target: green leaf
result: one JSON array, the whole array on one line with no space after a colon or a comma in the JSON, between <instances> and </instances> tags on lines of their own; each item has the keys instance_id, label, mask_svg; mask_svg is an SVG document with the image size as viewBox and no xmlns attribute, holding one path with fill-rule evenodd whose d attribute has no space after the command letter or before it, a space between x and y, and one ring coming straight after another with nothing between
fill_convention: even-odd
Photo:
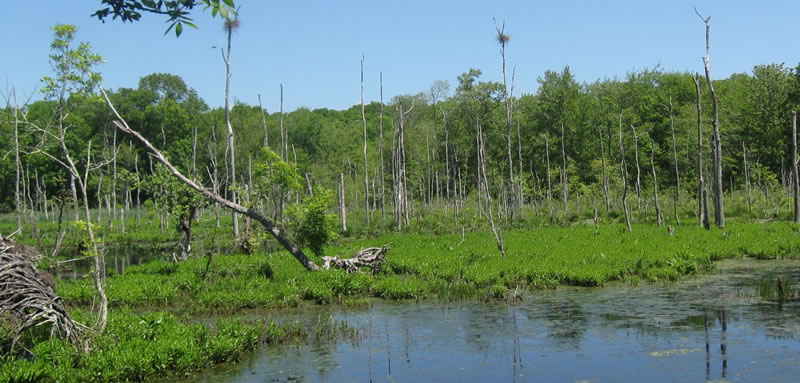
<instances>
[{"instance_id":1,"label":"green leaf","mask_svg":"<svg viewBox=\"0 0 800 383\"><path fill-rule=\"evenodd\" d=\"M180 37L181 33L182 33L183 27L181 22L178 22L175 28L176 37Z\"/></svg>"},{"instance_id":2,"label":"green leaf","mask_svg":"<svg viewBox=\"0 0 800 383\"><path fill-rule=\"evenodd\" d=\"M219 13L222 18L228 19L229 17L229 13L227 8L225 7L219 7Z\"/></svg>"},{"instance_id":3,"label":"green leaf","mask_svg":"<svg viewBox=\"0 0 800 383\"><path fill-rule=\"evenodd\" d=\"M235 5L233 0L223 0L226 5L233 9L234 7L235 9Z\"/></svg>"},{"instance_id":4,"label":"green leaf","mask_svg":"<svg viewBox=\"0 0 800 383\"><path fill-rule=\"evenodd\" d=\"M156 6L155 1L151 0L142 0L142 3L145 7L153 9L157 7Z\"/></svg>"}]
</instances>

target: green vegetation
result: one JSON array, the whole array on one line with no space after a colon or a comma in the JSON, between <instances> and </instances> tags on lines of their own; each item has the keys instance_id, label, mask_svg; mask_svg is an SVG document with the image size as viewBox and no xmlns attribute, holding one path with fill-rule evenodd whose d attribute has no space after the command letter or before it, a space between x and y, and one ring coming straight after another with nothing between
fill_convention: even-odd
<instances>
[{"instance_id":1,"label":"green vegetation","mask_svg":"<svg viewBox=\"0 0 800 383\"><path fill-rule=\"evenodd\" d=\"M242 353L264 343L271 344L294 341L310 337L322 341L343 337L356 338L359 333L344 322L336 322L322 319L315 327L307 328L297 323L280 324L272 320L266 321L247 322L237 319L224 319L217 321L213 329L205 324L193 323L166 312L151 312L139 314L126 310L110 313L108 326L103 334L98 334L91 339L91 352L85 353L66 342L54 338L48 339L47 334L39 334L32 348L22 357L6 356L0 365L0 382L113 382L142 381L148 378L186 374L203 368L209 364L236 362ZM78 316L82 317L87 314L79 311Z\"/></svg>"},{"instance_id":2,"label":"green vegetation","mask_svg":"<svg viewBox=\"0 0 800 383\"><path fill-rule=\"evenodd\" d=\"M152 307L176 308L181 311L234 313L244 309L287 307L296 306L305 300L321 304L343 302L356 298L371 297L394 299L492 300L505 298L509 290L554 288L559 285L598 286L614 281L673 281L682 277L710 269L714 260L745 257L767 259L800 257L800 233L792 226L772 224L735 224L724 230L705 230L696 226L678 228L672 237L666 229L638 224L632 234L626 234L623 225L559 227L545 227L532 230L511 230L506 233L507 257L503 258L496 254L491 234L484 231L466 233L463 243L459 235L395 234L344 243L327 250L332 254L351 254L363 247L390 244L391 250L382 271L375 275L346 273L340 270L312 273L306 271L286 253L214 256L206 273L207 257L197 257L178 264L162 261L155 261L127 268L125 274L110 276L107 281L109 300L111 307L147 308ZM57 287L59 295L73 305L90 305L93 298L93 290L88 280L79 279L74 281L62 280Z\"/></svg>"}]
</instances>

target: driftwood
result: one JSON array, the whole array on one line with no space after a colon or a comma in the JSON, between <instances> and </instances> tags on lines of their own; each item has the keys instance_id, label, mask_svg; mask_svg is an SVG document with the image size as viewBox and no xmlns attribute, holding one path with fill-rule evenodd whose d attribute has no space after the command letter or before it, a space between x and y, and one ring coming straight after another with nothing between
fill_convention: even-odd
<instances>
[{"instance_id":1,"label":"driftwood","mask_svg":"<svg viewBox=\"0 0 800 383\"><path fill-rule=\"evenodd\" d=\"M353 258L343 259L337 256L323 256L323 269L337 268L346 270L349 273L358 272L363 267L369 267L373 274L379 270L385 259L385 255L388 251L390 247L373 247L360 250Z\"/></svg>"},{"instance_id":2,"label":"driftwood","mask_svg":"<svg viewBox=\"0 0 800 383\"><path fill-rule=\"evenodd\" d=\"M0 326L11 333L12 349L26 329L51 324L50 336L58 336L76 345L80 343L82 336L87 328L71 319L67 313L61 299L55 294L52 276L45 272L36 269L35 262L42 257L35 249L0 236Z\"/></svg>"}]
</instances>

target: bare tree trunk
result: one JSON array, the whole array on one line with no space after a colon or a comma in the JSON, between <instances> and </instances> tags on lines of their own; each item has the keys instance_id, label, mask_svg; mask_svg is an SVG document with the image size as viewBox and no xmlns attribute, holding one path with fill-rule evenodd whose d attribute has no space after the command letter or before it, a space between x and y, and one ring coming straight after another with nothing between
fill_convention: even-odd
<instances>
[{"instance_id":1,"label":"bare tree trunk","mask_svg":"<svg viewBox=\"0 0 800 383\"><path fill-rule=\"evenodd\" d=\"M752 215L752 204L751 185L749 175L749 171L747 161L747 150L745 146L744 141L742 141L744 168L745 183L747 190L748 205L749 211Z\"/></svg>"},{"instance_id":2,"label":"bare tree trunk","mask_svg":"<svg viewBox=\"0 0 800 383\"><path fill-rule=\"evenodd\" d=\"M345 199L344 178L344 174L340 172L339 174L338 193L338 209L341 227L341 230L343 233L347 231L347 223L346 210Z\"/></svg>"},{"instance_id":3,"label":"bare tree trunk","mask_svg":"<svg viewBox=\"0 0 800 383\"><path fill-rule=\"evenodd\" d=\"M491 195L489 191L488 183L486 175L485 158L484 144L480 121L476 119L478 142L478 152L479 172L481 176L478 182L483 184L483 189L487 203L487 210L492 232L495 238L497 246L503 258L505 258L505 253L502 230L501 226L496 226L493 217L493 205Z\"/></svg>"},{"instance_id":4,"label":"bare tree trunk","mask_svg":"<svg viewBox=\"0 0 800 383\"><path fill-rule=\"evenodd\" d=\"M650 162L653 178L653 186L654 200L656 211L657 223L660 228L663 224L664 219L658 196L658 186L656 174L656 170L654 162L655 144L654 140L651 137L651 149Z\"/></svg>"},{"instance_id":5,"label":"bare tree trunk","mask_svg":"<svg viewBox=\"0 0 800 383\"><path fill-rule=\"evenodd\" d=\"M619 137L620 159L620 166L623 189L622 194L622 201L624 213L628 230L632 233L632 228L630 215L627 200L627 168L625 159L623 138L622 127L622 113L621 111L619 122Z\"/></svg>"},{"instance_id":6,"label":"bare tree trunk","mask_svg":"<svg viewBox=\"0 0 800 383\"><path fill-rule=\"evenodd\" d=\"M225 111L225 117L228 136L227 145L228 143L229 156L231 195L231 202L237 204L236 181L235 156L234 135L230 118L230 106L229 102L231 71L231 39L233 28L232 24L226 23L227 41L227 54L223 54L226 67ZM235 209L232 213L233 224L232 231L237 242L240 234L239 230L238 215Z\"/></svg>"},{"instance_id":7,"label":"bare tree trunk","mask_svg":"<svg viewBox=\"0 0 800 383\"><path fill-rule=\"evenodd\" d=\"M365 195L364 202L365 224L368 230L370 227L369 194L369 175L367 157L367 129L365 113L364 96L364 87L363 83L364 73L364 57L362 53L361 68L361 109L363 136L364 142L363 149L364 171L364 189Z\"/></svg>"},{"instance_id":8,"label":"bare tree trunk","mask_svg":"<svg viewBox=\"0 0 800 383\"><path fill-rule=\"evenodd\" d=\"M793 124L792 135L792 164L793 186L794 214L793 222L796 224L800 223L800 189L798 175L798 161L797 138L797 111L792 111Z\"/></svg>"},{"instance_id":9,"label":"bare tree trunk","mask_svg":"<svg viewBox=\"0 0 800 383\"><path fill-rule=\"evenodd\" d=\"M568 212L568 186L566 157L565 146L565 129L562 121L561 128L561 140L562 162L562 201L565 214Z\"/></svg>"},{"instance_id":10,"label":"bare tree trunk","mask_svg":"<svg viewBox=\"0 0 800 383\"><path fill-rule=\"evenodd\" d=\"M446 112L444 110L440 110L443 116L443 121L445 136L445 163L446 167L445 182L446 196L445 211L445 215L447 215L446 212L447 206L451 203L450 182L451 182L450 178L451 174L450 165L449 140L449 130L447 124Z\"/></svg>"},{"instance_id":11,"label":"bare tree trunk","mask_svg":"<svg viewBox=\"0 0 800 383\"><path fill-rule=\"evenodd\" d=\"M385 220L386 216L385 207L385 178L384 171L385 167L384 162L383 135L383 125L382 127L384 105L383 98L383 91L382 72L380 72L380 106L378 126L379 132L379 143L380 165L380 180L381 194L380 198L381 204L381 212L382 220Z\"/></svg>"},{"instance_id":12,"label":"bare tree trunk","mask_svg":"<svg viewBox=\"0 0 800 383\"><path fill-rule=\"evenodd\" d=\"M635 129L633 125L631 125L631 129L633 133L633 138L635 158L636 168L636 178L635 189L637 196L637 214L641 214L641 172L639 159L638 152L638 136Z\"/></svg>"},{"instance_id":13,"label":"bare tree trunk","mask_svg":"<svg viewBox=\"0 0 800 383\"><path fill-rule=\"evenodd\" d=\"M166 159L161 152L157 149L145 138L139 133L129 127L126 121L122 118L114 107L104 90L100 88L107 103L118 120L113 122L119 129L126 133L131 135L144 145L156 159L167 167L173 175L185 184L195 190L212 200L227 208L236 212L247 216L257 221L288 251L309 271L319 270L319 267L306 256L302 250L288 239L282 229L277 226L269 219L258 212L254 209L248 209L243 206L228 200L213 192L197 184L185 176Z\"/></svg>"},{"instance_id":14,"label":"bare tree trunk","mask_svg":"<svg viewBox=\"0 0 800 383\"><path fill-rule=\"evenodd\" d=\"M16 229L17 233L22 231L22 214L21 210L20 187L21 157L20 157L18 131L19 123L19 108L17 102L16 91L12 88L12 95L14 102L13 112L14 118L14 140L15 162L15 207Z\"/></svg>"},{"instance_id":15,"label":"bare tree trunk","mask_svg":"<svg viewBox=\"0 0 800 383\"><path fill-rule=\"evenodd\" d=\"M606 168L605 152L604 148L602 132L598 126L598 132L601 151L601 157L602 179L602 189L604 194L606 210L608 212L610 211L609 190L608 182L608 178Z\"/></svg>"},{"instance_id":16,"label":"bare tree trunk","mask_svg":"<svg viewBox=\"0 0 800 383\"><path fill-rule=\"evenodd\" d=\"M693 77L695 85L697 98L697 107L698 139L698 201L699 205L698 210L698 218L700 226L707 228L710 226L709 217L708 199L703 172L703 153L702 116L701 97L699 79L699 74Z\"/></svg>"},{"instance_id":17,"label":"bare tree trunk","mask_svg":"<svg viewBox=\"0 0 800 383\"><path fill-rule=\"evenodd\" d=\"M673 199L674 199L674 213L676 225L680 225L680 220L678 211L678 207L680 200L680 179L676 143L673 108L672 97L670 95L669 102L669 111L670 123L672 138L672 144L674 165L675 169L676 183L676 187Z\"/></svg>"},{"instance_id":18,"label":"bare tree trunk","mask_svg":"<svg viewBox=\"0 0 800 383\"><path fill-rule=\"evenodd\" d=\"M706 54L703 59L705 71L706 80L711 93L712 101L712 123L713 127L712 144L712 152L713 156L712 160L713 168L713 194L715 217L715 222L719 228L725 228L724 202L722 178L722 152L720 132L719 127L718 98L711 79L710 72L710 17L704 19L695 8L697 14L704 22L706 26Z\"/></svg>"},{"instance_id":19,"label":"bare tree trunk","mask_svg":"<svg viewBox=\"0 0 800 383\"><path fill-rule=\"evenodd\" d=\"M513 80L515 69L512 72L512 85L510 90L507 81L505 49L506 45L510 39L510 36L504 33L505 22L499 28L495 19L495 25L497 34L496 38L500 46L500 52L502 61L503 83L503 95L506 112L506 123L505 125L506 131L507 154L509 170L509 179L508 179L510 191L507 196L513 201L507 201L503 204L511 208L510 214L513 222L514 216L514 212L515 204L512 199L516 196L514 189L513 163L511 137L512 108L513 86Z\"/></svg>"},{"instance_id":20,"label":"bare tree trunk","mask_svg":"<svg viewBox=\"0 0 800 383\"><path fill-rule=\"evenodd\" d=\"M265 115L265 111L262 105L261 99L261 95L259 93L258 96L259 106L261 113L261 117L262 123L264 130L264 141L263 146L268 149L269 145L268 132L266 119Z\"/></svg>"},{"instance_id":21,"label":"bare tree trunk","mask_svg":"<svg viewBox=\"0 0 800 383\"><path fill-rule=\"evenodd\" d=\"M283 87L280 83L280 101L279 122L279 126L281 138L281 142L280 153L281 159L288 163L288 135L285 130L283 122L284 118L283 109Z\"/></svg>"},{"instance_id":22,"label":"bare tree trunk","mask_svg":"<svg viewBox=\"0 0 800 383\"><path fill-rule=\"evenodd\" d=\"M548 203L552 200L552 196L551 173L551 168L549 152L549 136L545 134L546 163L547 161L547 197Z\"/></svg>"}]
</instances>

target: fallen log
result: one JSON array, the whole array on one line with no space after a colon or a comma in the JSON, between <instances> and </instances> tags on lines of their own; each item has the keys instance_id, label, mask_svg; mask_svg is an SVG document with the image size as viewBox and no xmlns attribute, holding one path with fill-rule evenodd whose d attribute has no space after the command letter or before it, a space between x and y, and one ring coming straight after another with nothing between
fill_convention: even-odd
<instances>
[{"instance_id":1,"label":"fallen log","mask_svg":"<svg viewBox=\"0 0 800 383\"><path fill-rule=\"evenodd\" d=\"M53 280L49 273L36 269L35 260L41 259L41 255L32 248L0 235L0 323L9 333L11 341L10 347L12 350L25 331L31 328L50 324L50 336L56 336L66 340L76 345L80 343L87 328L71 319L67 312L61 299L55 294Z\"/></svg>"},{"instance_id":2,"label":"fallen log","mask_svg":"<svg viewBox=\"0 0 800 383\"><path fill-rule=\"evenodd\" d=\"M354 257L345 259L335 256L322 256L324 269L336 268L343 269L350 273L356 272L360 271L362 267L366 267L370 268L372 274L376 273L380 268L385 259L385 254L389 251L389 247L372 247L360 250Z\"/></svg>"}]
</instances>

